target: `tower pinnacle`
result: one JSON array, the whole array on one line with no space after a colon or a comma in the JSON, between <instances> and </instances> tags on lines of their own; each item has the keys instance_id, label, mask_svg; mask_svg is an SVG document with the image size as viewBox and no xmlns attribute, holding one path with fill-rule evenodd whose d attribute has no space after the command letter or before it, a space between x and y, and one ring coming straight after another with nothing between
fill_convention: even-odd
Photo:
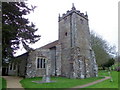
<instances>
[{"instance_id":1,"label":"tower pinnacle","mask_svg":"<svg viewBox=\"0 0 120 90\"><path fill-rule=\"evenodd\" d=\"M88 17L87 11L86 10L86 15L84 16Z\"/></svg>"},{"instance_id":2,"label":"tower pinnacle","mask_svg":"<svg viewBox=\"0 0 120 90\"><path fill-rule=\"evenodd\" d=\"M74 7L74 3L72 3L72 10L76 10L75 5Z\"/></svg>"},{"instance_id":3,"label":"tower pinnacle","mask_svg":"<svg viewBox=\"0 0 120 90\"><path fill-rule=\"evenodd\" d=\"M58 20L60 20L60 12L59 15Z\"/></svg>"}]
</instances>

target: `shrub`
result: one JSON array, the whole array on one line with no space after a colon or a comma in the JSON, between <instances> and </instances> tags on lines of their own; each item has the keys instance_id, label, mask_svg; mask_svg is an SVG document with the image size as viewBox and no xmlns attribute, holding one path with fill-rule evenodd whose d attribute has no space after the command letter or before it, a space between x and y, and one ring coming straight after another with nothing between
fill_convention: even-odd
<instances>
[{"instance_id":1,"label":"shrub","mask_svg":"<svg viewBox=\"0 0 120 90\"><path fill-rule=\"evenodd\" d=\"M116 68L115 71L120 71L120 66Z\"/></svg>"},{"instance_id":2,"label":"shrub","mask_svg":"<svg viewBox=\"0 0 120 90\"><path fill-rule=\"evenodd\" d=\"M115 60L112 58L108 60L109 61L101 65L103 69L104 71L106 66L108 68L111 67L115 62Z\"/></svg>"}]
</instances>

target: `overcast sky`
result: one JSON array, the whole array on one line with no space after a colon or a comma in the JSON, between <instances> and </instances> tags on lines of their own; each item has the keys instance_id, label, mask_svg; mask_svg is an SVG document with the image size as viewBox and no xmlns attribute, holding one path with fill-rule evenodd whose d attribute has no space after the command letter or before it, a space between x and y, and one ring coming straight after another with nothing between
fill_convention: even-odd
<instances>
[{"instance_id":1,"label":"overcast sky","mask_svg":"<svg viewBox=\"0 0 120 90\"><path fill-rule=\"evenodd\" d=\"M38 29L39 30L35 33L41 35L41 39L36 44L32 45L30 45L34 48L38 48L46 44L56 40L58 39L58 14L62 15L64 12L65 14L67 10L71 10L72 6L72 4L73 2L77 10L79 10L84 13L87 11L89 20L89 26L90 30L92 30L98 34L102 36L103 40L104 39L112 45L116 45L118 48L118 1L120 0L28 0L29 5L33 5L37 6L37 7L34 12L31 12L31 14L26 16L31 21L35 24ZM24 52L23 48L21 48L17 53L18 55Z\"/></svg>"}]
</instances>

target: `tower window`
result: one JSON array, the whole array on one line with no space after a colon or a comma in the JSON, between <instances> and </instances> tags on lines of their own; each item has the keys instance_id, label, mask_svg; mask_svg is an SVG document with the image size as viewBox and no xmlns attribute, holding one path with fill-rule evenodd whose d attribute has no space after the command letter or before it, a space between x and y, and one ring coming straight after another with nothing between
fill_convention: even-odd
<instances>
[{"instance_id":1,"label":"tower window","mask_svg":"<svg viewBox=\"0 0 120 90\"><path fill-rule=\"evenodd\" d=\"M84 20L82 19L80 19L81 24L84 24Z\"/></svg>"},{"instance_id":2,"label":"tower window","mask_svg":"<svg viewBox=\"0 0 120 90\"><path fill-rule=\"evenodd\" d=\"M67 32L65 32L65 36L67 36Z\"/></svg>"}]
</instances>

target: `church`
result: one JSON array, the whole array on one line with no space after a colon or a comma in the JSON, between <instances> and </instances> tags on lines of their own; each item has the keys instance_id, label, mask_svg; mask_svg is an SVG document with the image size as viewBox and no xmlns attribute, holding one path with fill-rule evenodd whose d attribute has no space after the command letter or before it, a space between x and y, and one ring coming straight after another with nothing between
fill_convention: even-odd
<instances>
[{"instance_id":1,"label":"church","mask_svg":"<svg viewBox=\"0 0 120 90\"><path fill-rule=\"evenodd\" d=\"M69 10L61 16L59 15L58 19L59 29L58 28L59 31L58 40L55 41L39 48L26 53L19 56L12 62L9 64L8 75L13 75L22 76L28 78L34 77L38 77L46 75L46 67L48 68L47 73L51 76L60 76L70 78L82 78L97 77L98 75L98 69L95 57L94 51L92 50L90 36L89 25L88 21L88 17L87 13L85 14L76 9L74 5L73 5L71 9L72 10Z\"/></svg>"}]
</instances>

